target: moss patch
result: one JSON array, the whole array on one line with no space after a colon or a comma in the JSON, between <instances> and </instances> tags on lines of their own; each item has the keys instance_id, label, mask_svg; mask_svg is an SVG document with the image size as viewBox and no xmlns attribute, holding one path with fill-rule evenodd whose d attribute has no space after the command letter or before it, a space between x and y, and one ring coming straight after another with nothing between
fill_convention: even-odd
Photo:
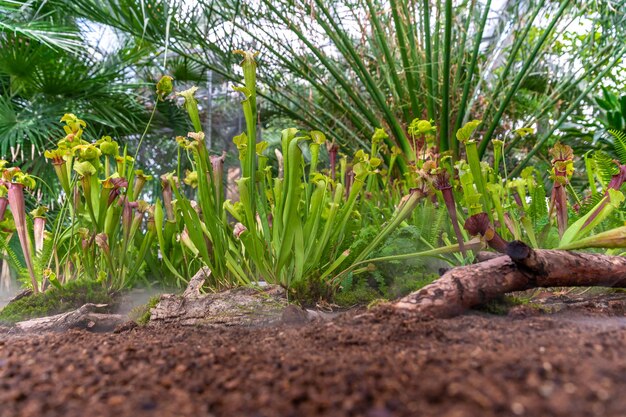
<instances>
[{"instance_id":1,"label":"moss patch","mask_svg":"<svg viewBox=\"0 0 626 417\"><path fill-rule=\"evenodd\" d=\"M372 288L364 287L359 287L352 290L344 291L338 293L335 297L333 301L336 304L343 307L351 307L357 305L367 305L376 300L381 298L380 292Z\"/></svg>"},{"instance_id":2,"label":"moss patch","mask_svg":"<svg viewBox=\"0 0 626 417\"><path fill-rule=\"evenodd\" d=\"M129 318L134 321L141 326L148 324L150 317L150 310L155 307L158 303L162 295L155 295L149 299L147 303L136 307L131 310L129 314Z\"/></svg>"},{"instance_id":3,"label":"moss patch","mask_svg":"<svg viewBox=\"0 0 626 417\"><path fill-rule=\"evenodd\" d=\"M75 281L67 284L60 288L52 288L43 293L38 294L25 297L10 303L3 308L0 312L0 323L11 324L21 321L39 317L43 317L62 313L76 309L87 303L114 305L114 296L107 291L100 283L84 281Z\"/></svg>"},{"instance_id":4,"label":"moss patch","mask_svg":"<svg viewBox=\"0 0 626 417\"><path fill-rule=\"evenodd\" d=\"M496 315L507 315L510 309L513 307L521 305L528 305L530 301L530 298L522 297L510 296L506 295L490 301L483 305L476 308L477 310Z\"/></svg>"},{"instance_id":5,"label":"moss patch","mask_svg":"<svg viewBox=\"0 0 626 417\"><path fill-rule=\"evenodd\" d=\"M433 282L439 276L435 274L422 274L410 276L397 277L388 285L378 285L378 282L368 277L360 277L350 282L339 292L334 296L333 301L336 304L343 307L350 307L358 305L368 305L377 300L394 300L402 297L412 292L416 291Z\"/></svg>"}]
</instances>

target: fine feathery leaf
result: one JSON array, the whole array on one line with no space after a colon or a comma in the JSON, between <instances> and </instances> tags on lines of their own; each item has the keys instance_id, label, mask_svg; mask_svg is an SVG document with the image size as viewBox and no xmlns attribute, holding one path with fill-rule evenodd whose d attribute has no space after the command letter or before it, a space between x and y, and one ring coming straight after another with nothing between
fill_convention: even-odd
<instances>
[{"instance_id":1,"label":"fine feathery leaf","mask_svg":"<svg viewBox=\"0 0 626 417\"><path fill-rule=\"evenodd\" d=\"M612 157L603 151L596 151L593 156L596 168L597 173L602 184L605 186L610 182L611 178L619 173L619 169Z\"/></svg>"},{"instance_id":2,"label":"fine feathery leaf","mask_svg":"<svg viewBox=\"0 0 626 417\"><path fill-rule=\"evenodd\" d=\"M621 164L626 164L626 132L620 131L615 129L611 129L607 132L614 138L613 145L615 152L619 159Z\"/></svg>"}]
</instances>

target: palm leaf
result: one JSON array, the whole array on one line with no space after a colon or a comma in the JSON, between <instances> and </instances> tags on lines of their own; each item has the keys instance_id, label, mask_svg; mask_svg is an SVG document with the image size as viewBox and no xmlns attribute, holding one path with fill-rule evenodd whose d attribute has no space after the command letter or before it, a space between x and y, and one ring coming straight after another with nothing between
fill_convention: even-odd
<instances>
[{"instance_id":1,"label":"palm leaf","mask_svg":"<svg viewBox=\"0 0 626 417\"><path fill-rule=\"evenodd\" d=\"M34 8L32 1L12 0L0 0L0 33L18 35L51 48L62 50L72 53L77 53L81 51L84 46L77 28L59 24L54 22L45 14L36 14Z\"/></svg>"}]
</instances>

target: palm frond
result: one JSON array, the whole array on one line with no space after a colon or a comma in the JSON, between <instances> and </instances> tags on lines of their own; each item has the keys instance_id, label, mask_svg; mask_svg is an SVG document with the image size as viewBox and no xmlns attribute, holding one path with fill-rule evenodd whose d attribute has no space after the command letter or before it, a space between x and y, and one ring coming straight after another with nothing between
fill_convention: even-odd
<instances>
[{"instance_id":1,"label":"palm frond","mask_svg":"<svg viewBox=\"0 0 626 417\"><path fill-rule=\"evenodd\" d=\"M0 0L0 33L18 35L30 40L47 46L53 49L57 49L73 53L78 53L82 51L84 45L76 28L59 24L49 19L47 15L36 14L34 8L33 2L29 1L15 0Z\"/></svg>"}]
</instances>

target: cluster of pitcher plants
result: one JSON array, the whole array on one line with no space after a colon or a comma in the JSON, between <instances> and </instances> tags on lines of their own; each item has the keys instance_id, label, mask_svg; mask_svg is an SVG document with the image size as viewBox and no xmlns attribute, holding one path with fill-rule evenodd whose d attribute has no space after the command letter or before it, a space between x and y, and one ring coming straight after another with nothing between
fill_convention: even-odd
<instances>
[{"instance_id":1,"label":"cluster of pitcher plants","mask_svg":"<svg viewBox=\"0 0 626 417\"><path fill-rule=\"evenodd\" d=\"M34 178L3 161L0 165L0 240L5 258L20 269L34 292L80 278L95 280L112 289L127 288L155 278L165 284L182 286L201 266L210 268L209 287L216 289L262 281L283 286L299 298L333 297L347 277L375 270L377 264L432 256L453 265L471 262L475 251L488 246L501 252L509 239L524 240L533 247L572 249L625 247L626 235L621 207L624 197L620 189L626 179L626 161L616 161L601 152L584 156L590 195L578 195L570 182L576 166L571 147L557 142L550 150L552 168L547 178L533 166L523 170L520 177L508 178L504 141L494 140L492 162L480 161L476 138L481 122L474 119L455 133L465 156L454 160L452 153L439 151L438 130L433 121L416 119L407 127L411 153L389 145L389 138L383 129L375 129L370 149L357 151L351 157L341 154L333 139L319 131L282 130L279 148L272 149L267 142L258 140L255 54L241 51L244 84L235 88L241 95L247 131L232 139L238 150L241 175L236 181L238 202L225 199L224 154L212 154L206 145L193 88L176 94L182 97L194 131L177 139L181 151L178 158L191 161L191 170L166 173L154 178L135 168L135 158L110 137L87 140L86 123L71 113L63 117L65 136L45 156L53 166L62 190L61 205L53 220L42 206L27 214L24 193L37 185ZM406 227L433 231L416 236L418 252L372 257L397 231ZM165 77L157 85L157 100L164 100L173 93L172 77ZM374 225L377 231L366 244L354 245L361 230ZM143 189L148 181L160 181L160 195L153 197ZM617 132L613 133L615 148L626 150L626 137ZM23 254L17 256L8 243L16 234ZM511 141L532 133L529 128L510 132ZM432 223L433 213L443 213L449 220Z\"/></svg>"}]
</instances>

